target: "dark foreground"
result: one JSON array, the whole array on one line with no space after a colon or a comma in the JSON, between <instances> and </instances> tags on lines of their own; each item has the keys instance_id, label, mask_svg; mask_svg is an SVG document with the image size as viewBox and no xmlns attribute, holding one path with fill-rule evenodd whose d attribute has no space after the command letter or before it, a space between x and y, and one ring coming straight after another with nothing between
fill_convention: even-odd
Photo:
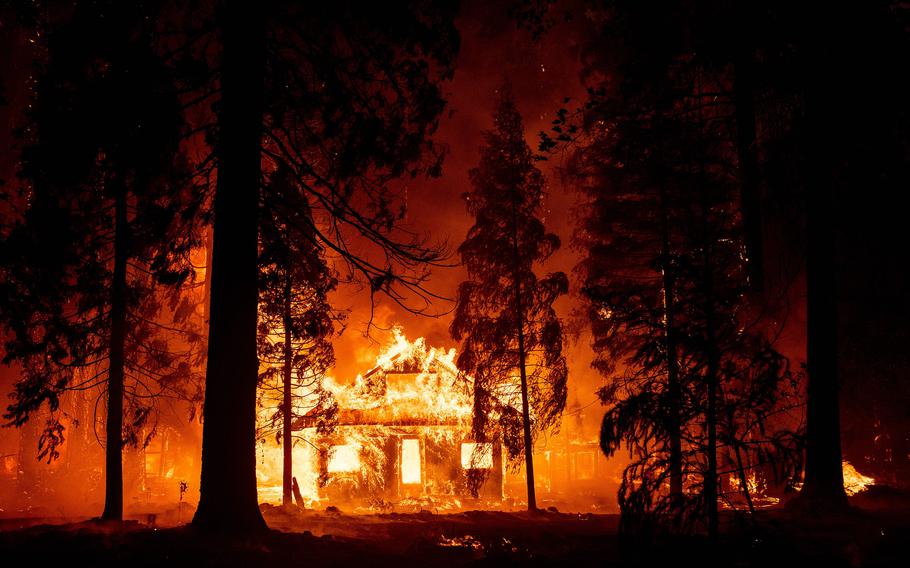
<instances>
[{"instance_id":1,"label":"dark foreground","mask_svg":"<svg viewBox=\"0 0 910 568\"><path fill-rule=\"evenodd\" d=\"M612 515L539 514L488 512L435 515L429 513L362 516L323 512L290 512L277 508L263 507L272 532L256 538L215 538L198 534L189 527L157 529L133 521L117 532L88 521L62 525L37 525L18 530L10 519L0 524L0 558L5 566L121 566L126 567L167 566L308 567L355 566L366 568L417 566L429 567L526 565L533 566L773 566L867 566L910 566L910 516L904 507L890 507L885 503L875 503L841 516L798 516L782 510L760 512L757 527L728 518L722 539L713 546L702 537L679 537L642 541L616 535L617 517Z\"/></svg>"}]
</instances>

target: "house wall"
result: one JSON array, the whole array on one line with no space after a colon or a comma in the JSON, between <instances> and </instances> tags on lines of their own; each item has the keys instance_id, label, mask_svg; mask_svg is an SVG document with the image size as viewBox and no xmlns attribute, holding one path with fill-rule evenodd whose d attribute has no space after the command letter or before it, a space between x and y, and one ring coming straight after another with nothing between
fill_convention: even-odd
<instances>
[{"instance_id":1,"label":"house wall","mask_svg":"<svg viewBox=\"0 0 910 568\"><path fill-rule=\"evenodd\" d=\"M476 498L471 495L467 473L461 462L461 444L469 441L467 429L449 425L439 426L341 426L331 435L320 439L320 458L318 462L320 482L320 499L332 504L350 503L375 506L392 505L404 502L446 507L478 501L498 501L502 499L503 468L501 446L493 444L493 468L486 472ZM330 472L331 448L353 442L360 445L360 467L356 471ZM418 440L420 445L420 483L404 483L402 467L402 449L404 440Z\"/></svg>"}]
</instances>

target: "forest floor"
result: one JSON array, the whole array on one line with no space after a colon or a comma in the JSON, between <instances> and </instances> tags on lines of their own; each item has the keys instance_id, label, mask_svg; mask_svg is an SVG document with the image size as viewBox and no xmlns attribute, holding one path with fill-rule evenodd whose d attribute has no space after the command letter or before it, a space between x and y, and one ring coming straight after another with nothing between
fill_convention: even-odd
<instances>
[{"instance_id":1,"label":"forest floor","mask_svg":"<svg viewBox=\"0 0 910 568\"><path fill-rule=\"evenodd\" d=\"M354 566L365 568L424 566L443 568L451 566L659 566L730 566L875 567L910 566L910 499L885 495L854 500L855 509L844 515L807 516L780 509L760 511L754 523L725 514L724 532L716 544L695 536L662 537L645 541L617 534L618 515L477 511L440 515L427 512L409 514L351 515L333 511L295 511L263 505L263 513L272 531L254 538L216 538L199 534L189 527L158 528L132 521L116 531L88 520L58 525L16 522L8 519L0 523L0 561L5 566L120 566L125 567L168 566L307 567Z\"/></svg>"}]
</instances>

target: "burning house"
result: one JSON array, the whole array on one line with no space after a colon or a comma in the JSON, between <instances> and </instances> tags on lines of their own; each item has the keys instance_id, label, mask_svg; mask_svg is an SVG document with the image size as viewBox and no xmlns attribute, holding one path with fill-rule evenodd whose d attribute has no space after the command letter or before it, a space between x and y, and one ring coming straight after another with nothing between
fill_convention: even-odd
<instances>
[{"instance_id":1,"label":"burning house","mask_svg":"<svg viewBox=\"0 0 910 568\"><path fill-rule=\"evenodd\" d=\"M503 498L504 467L501 443L478 444L471 437L472 383L459 374L454 364L455 350L446 351L427 347L422 338L410 343L400 333L396 333L394 343L381 354L373 368L357 376L351 384L343 385L327 378L321 386L331 393L338 406L337 420L330 432L318 433L315 416L303 413L293 424L295 438L293 471L305 501L351 504L355 507L386 508L396 504L409 504L415 507L458 508L467 500L499 501ZM260 499L265 500L279 488L266 485L269 480L280 479L280 453L274 448L260 447ZM469 478L482 479L474 494L468 484Z\"/></svg>"}]
</instances>

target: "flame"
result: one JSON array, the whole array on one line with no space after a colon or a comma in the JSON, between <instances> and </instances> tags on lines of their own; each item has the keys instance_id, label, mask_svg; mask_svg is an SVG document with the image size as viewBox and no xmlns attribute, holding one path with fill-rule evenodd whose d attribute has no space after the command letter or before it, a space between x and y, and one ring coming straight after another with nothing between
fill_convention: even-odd
<instances>
[{"instance_id":1,"label":"flame","mask_svg":"<svg viewBox=\"0 0 910 568\"><path fill-rule=\"evenodd\" d=\"M264 443L260 443L257 448L257 481L259 498L260 502L276 504L282 501L283 454L281 446L271 441ZM293 476L297 479L299 488L305 504L308 508L319 501L318 486L318 454L315 449L307 443L298 443L293 446L292 453Z\"/></svg>"},{"instance_id":2,"label":"flame","mask_svg":"<svg viewBox=\"0 0 910 568\"><path fill-rule=\"evenodd\" d=\"M344 444L332 446L330 453L326 470L330 473L348 473L360 470L360 447L356 444Z\"/></svg>"},{"instance_id":3,"label":"flame","mask_svg":"<svg viewBox=\"0 0 910 568\"><path fill-rule=\"evenodd\" d=\"M844 488L848 496L853 496L867 489L868 485L873 485L875 481L872 477L861 474L856 469L850 462L843 460L842 465L844 484Z\"/></svg>"},{"instance_id":4,"label":"flame","mask_svg":"<svg viewBox=\"0 0 910 568\"><path fill-rule=\"evenodd\" d=\"M455 443L461 434L452 429L431 427L440 424L466 426L470 424L472 405L470 387L459 373L455 363L456 350L428 348L423 337L410 342L397 327L389 344L380 352L373 367L346 384L328 376L322 378L321 386L333 395L341 410L340 425L331 437L334 441L328 451L325 469L329 476L320 480L319 467L319 436L313 427L295 432L295 445L292 451L293 469L306 505L310 507L320 504L320 487L343 481L372 488L383 488L385 481L380 476L385 469L388 425L409 425L422 439ZM259 445L259 465L257 474L260 502L281 502L283 454L280 444L272 440L262 440ZM400 449L401 479L402 484L420 485L424 483L421 444L418 438L404 438ZM264 424L275 408L259 408L259 420ZM492 468L492 450L488 450L479 463ZM264 396L262 403L268 406L278 404ZM295 392L302 399L307 393Z\"/></svg>"},{"instance_id":5,"label":"flame","mask_svg":"<svg viewBox=\"0 0 910 568\"><path fill-rule=\"evenodd\" d=\"M461 447L461 464L463 469L492 469L493 465L492 444L463 443Z\"/></svg>"},{"instance_id":6,"label":"flame","mask_svg":"<svg viewBox=\"0 0 910 568\"><path fill-rule=\"evenodd\" d=\"M350 385L339 384L334 378L326 377L322 387L332 393L341 408L356 410L381 410L388 420L393 421L405 418L431 418L446 421L466 422L470 420L472 409L470 385L460 379L458 370L454 363L456 353L455 349L444 350L427 347L424 338L418 338L412 342L408 341L399 328L394 328L392 343L377 357L376 365L364 375L359 374ZM384 393L377 391L376 379L380 374L397 369L403 372L404 380L386 381Z\"/></svg>"},{"instance_id":7,"label":"flame","mask_svg":"<svg viewBox=\"0 0 910 568\"><path fill-rule=\"evenodd\" d=\"M418 439L410 438L402 440L401 454L402 484L418 484L422 482L421 467L420 443Z\"/></svg>"}]
</instances>

